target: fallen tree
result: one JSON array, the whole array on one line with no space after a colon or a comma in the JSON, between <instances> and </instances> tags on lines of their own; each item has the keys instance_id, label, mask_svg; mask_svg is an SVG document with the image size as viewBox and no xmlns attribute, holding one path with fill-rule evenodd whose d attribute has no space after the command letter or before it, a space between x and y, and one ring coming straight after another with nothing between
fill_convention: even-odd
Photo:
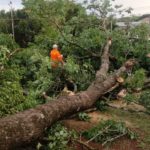
<instances>
[{"instance_id":1,"label":"fallen tree","mask_svg":"<svg viewBox=\"0 0 150 150\"><path fill-rule=\"evenodd\" d=\"M49 127L55 122L65 116L70 115L79 111L87 109L93 106L97 99L112 88L117 82L117 77L119 77L122 73L126 71L126 64L131 61L130 60L127 62L119 69L111 75L110 74L107 78L107 74L109 67L109 52L110 42L109 40L104 48L104 50L101 61L101 66L99 70L97 72L95 81L90 85L86 91L83 91L76 94L72 96L60 97L57 99L46 104L37 106L36 108L27 110L7 117L0 119L0 149L5 150L12 149L16 149L16 148L33 142L43 136L45 130Z\"/></svg>"}]
</instances>

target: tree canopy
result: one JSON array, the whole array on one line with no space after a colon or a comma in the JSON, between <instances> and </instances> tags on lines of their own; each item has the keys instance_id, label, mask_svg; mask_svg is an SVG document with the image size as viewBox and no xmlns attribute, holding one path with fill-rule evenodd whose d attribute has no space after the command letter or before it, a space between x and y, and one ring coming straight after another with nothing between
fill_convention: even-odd
<instances>
[{"instance_id":1,"label":"tree canopy","mask_svg":"<svg viewBox=\"0 0 150 150\"><path fill-rule=\"evenodd\" d=\"M117 70L121 65L129 59L134 59L136 64L132 71L133 76L131 78L126 75L123 76L127 80L123 87L127 88L130 92L136 88L144 88L145 83L145 79L149 78L150 74L150 58L146 55L150 53L150 43L149 39L150 31L150 26L146 24L141 24L133 28L129 25L125 29L121 29L115 25L118 20L118 15L126 13L131 14L133 8L124 8L120 5L114 5L114 0L86 0L82 3L78 3L73 0L22 0L23 5L23 9L17 10L13 10L15 39L12 38L11 13L10 11L6 12L3 10L0 11L0 73L0 117L2 117L22 111L31 108L33 108L39 104L43 104L58 96L67 84L69 82L73 83L76 87L75 92L87 89L95 77L96 72L100 67L102 53L107 40L110 38L112 40L112 44L110 48L110 67L109 71L110 75L114 70ZM49 53L53 44L58 44L60 50L64 57L65 64L63 68L59 68L54 71L51 67ZM146 99L144 95L142 97L144 105L148 105L148 110L150 103ZM46 93L49 98L48 100L43 97L43 93ZM133 21L131 16L129 21ZM145 91L149 93L149 89Z\"/></svg>"}]
</instances>

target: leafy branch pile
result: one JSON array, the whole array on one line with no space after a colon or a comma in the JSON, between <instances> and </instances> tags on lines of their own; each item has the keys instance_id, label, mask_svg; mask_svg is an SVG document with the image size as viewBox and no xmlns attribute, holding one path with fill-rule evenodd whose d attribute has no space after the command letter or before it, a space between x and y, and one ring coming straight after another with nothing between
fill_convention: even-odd
<instances>
[{"instance_id":1,"label":"leafy branch pile","mask_svg":"<svg viewBox=\"0 0 150 150\"><path fill-rule=\"evenodd\" d=\"M71 140L71 139L76 138L77 138L77 136L76 132L72 131L68 131L65 127L58 123L58 124L53 125L47 132L47 135L40 144L40 141L37 145L37 149L40 150L44 149L51 150L64 150L68 148L67 145Z\"/></svg>"},{"instance_id":2,"label":"leafy branch pile","mask_svg":"<svg viewBox=\"0 0 150 150\"><path fill-rule=\"evenodd\" d=\"M141 95L139 99L139 103L143 105L144 106L146 107L144 108L148 108L147 109L150 114L150 90L146 90L148 91L144 91Z\"/></svg>"},{"instance_id":3,"label":"leafy branch pile","mask_svg":"<svg viewBox=\"0 0 150 150\"><path fill-rule=\"evenodd\" d=\"M139 89L137 88L142 89L143 88L145 79L146 79L146 74L144 69L139 69L135 71L132 75L132 76L127 78L126 83L125 83L127 88L128 88L129 91Z\"/></svg>"},{"instance_id":4,"label":"leafy branch pile","mask_svg":"<svg viewBox=\"0 0 150 150\"><path fill-rule=\"evenodd\" d=\"M131 139L135 139L136 138L136 134L130 130L130 129L126 127L125 123L121 122L117 122L113 120L106 120L108 121L103 121L101 122L96 126L87 131L86 131L81 134L89 140L87 142L93 141L95 142L99 142L103 144L101 145L105 145L107 143L113 142L115 140L121 137L126 135L128 137Z\"/></svg>"}]
</instances>

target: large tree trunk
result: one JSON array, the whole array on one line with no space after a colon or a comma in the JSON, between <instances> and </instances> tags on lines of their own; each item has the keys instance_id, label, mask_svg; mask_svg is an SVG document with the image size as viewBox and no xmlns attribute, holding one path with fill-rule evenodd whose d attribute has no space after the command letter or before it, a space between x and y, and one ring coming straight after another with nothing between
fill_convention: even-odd
<instances>
[{"instance_id":1,"label":"large tree trunk","mask_svg":"<svg viewBox=\"0 0 150 150\"><path fill-rule=\"evenodd\" d=\"M43 134L45 130L49 127L56 121L64 117L65 116L72 114L76 112L90 108L95 103L97 99L105 93L112 87L116 84L116 77L120 76L126 69L125 65L124 65L117 71L113 74L109 76L106 79L106 75L109 67L108 51L109 53L109 42L107 42L106 46L105 46L103 55L102 56L102 61L101 66L99 71L97 72L95 81L92 83L86 91L80 92L76 94L73 96L68 96L64 98L58 98L58 99L45 104L37 106L36 108L27 110L14 115L9 116L1 119L0 122L0 150L17 149L17 147L27 144L28 144L40 138Z\"/></svg>"}]
</instances>

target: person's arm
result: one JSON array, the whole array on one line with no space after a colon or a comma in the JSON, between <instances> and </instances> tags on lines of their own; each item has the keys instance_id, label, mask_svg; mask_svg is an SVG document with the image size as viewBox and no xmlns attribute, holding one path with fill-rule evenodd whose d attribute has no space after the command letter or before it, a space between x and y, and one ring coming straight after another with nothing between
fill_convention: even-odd
<instances>
[{"instance_id":1,"label":"person's arm","mask_svg":"<svg viewBox=\"0 0 150 150\"><path fill-rule=\"evenodd\" d=\"M58 57L57 55L58 60L63 64L61 65L64 65L63 56L59 51L58 53Z\"/></svg>"}]
</instances>

